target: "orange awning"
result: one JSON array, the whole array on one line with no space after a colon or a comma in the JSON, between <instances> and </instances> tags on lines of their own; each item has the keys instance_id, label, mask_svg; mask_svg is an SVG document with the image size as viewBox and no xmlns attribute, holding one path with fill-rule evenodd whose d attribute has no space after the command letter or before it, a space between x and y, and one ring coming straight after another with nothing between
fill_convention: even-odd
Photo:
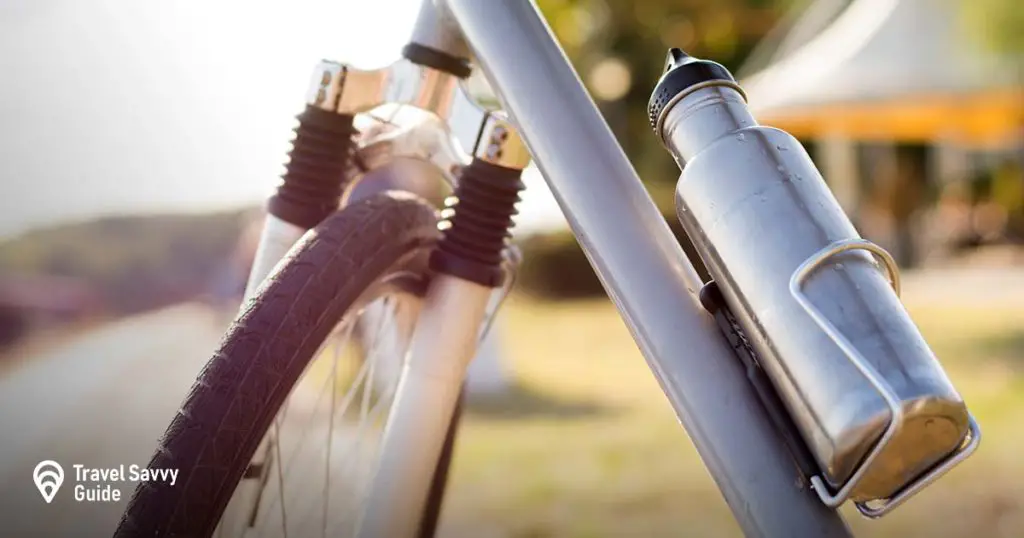
<instances>
[{"instance_id":1,"label":"orange awning","mask_svg":"<svg viewBox=\"0 0 1024 538\"><path fill-rule=\"evenodd\" d=\"M780 128L799 138L815 138L823 135L838 134L857 140L925 142L941 140L967 146L993 148L1003 147L1024 135L1024 92L1009 89L982 91L969 95L941 94L924 95L901 99L823 104L761 111L756 114L760 123Z\"/></svg>"}]
</instances>

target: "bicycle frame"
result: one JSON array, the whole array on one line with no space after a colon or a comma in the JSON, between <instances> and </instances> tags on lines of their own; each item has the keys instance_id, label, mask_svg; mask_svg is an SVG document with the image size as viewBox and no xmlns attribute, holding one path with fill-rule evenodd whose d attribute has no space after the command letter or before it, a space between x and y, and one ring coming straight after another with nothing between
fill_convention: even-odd
<instances>
[{"instance_id":1,"label":"bicycle frame","mask_svg":"<svg viewBox=\"0 0 1024 538\"><path fill-rule=\"evenodd\" d=\"M746 535L778 537L850 535L837 513L825 507L802 481L751 390L736 359L707 314L701 309L697 295L701 282L533 3L514 1L439 0L438 5L455 25L436 24L430 29L428 17L422 17L413 39L434 37L433 46L459 47L459 32L515 122L588 258L622 315L643 354ZM432 5L426 0L422 10L429 11Z\"/></svg>"},{"instance_id":2,"label":"bicycle frame","mask_svg":"<svg viewBox=\"0 0 1024 538\"><path fill-rule=\"evenodd\" d=\"M851 536L839 514L824 505L799 473L750 386L739 361L699 301L700 280L534 4L527 1L423 0L411 41L460 57L470 53L508 111L589 259L746 536L775 538ZM417 498L394 499L428 482L437 454L416 455L422 444L439 447L446 431L445 405L454 405L491 289L452 277L436 278L426 297L409 359L436 365L445 377L429 396L404 375L396 405L406 398L439 405L440 412L420 405L418 417L401 416L388 423L380 471L371 489L392 504L371 501L360 532L367 536L398 536L414 528L414 515L403 515L401 507L417 507ZM425 68L418 87L381 85L372 95L361 95L369 106L382 100L419 105L446 118L452 114L454 85ZM251 281L258 282L303 231L270 218Z\"/></svg>"}]
</instances>

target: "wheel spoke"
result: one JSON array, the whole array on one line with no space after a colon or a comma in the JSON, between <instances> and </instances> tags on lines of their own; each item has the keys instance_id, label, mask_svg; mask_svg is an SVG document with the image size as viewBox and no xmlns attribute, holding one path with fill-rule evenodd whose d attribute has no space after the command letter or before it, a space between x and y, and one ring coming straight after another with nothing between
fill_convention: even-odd
<instances>
[{"instance_id":1,"label":"wheel spoke","mask_svg":"<svg viewBox=\"0 0 1024 538\"><path fill-rule=\"evenodd\" d=\"M337 388L337 366L339 357L341 353L341 346L336 346L333 354L330 375L331 394L326 447L324 476L322 526L321 538L326 538L329 508L330 503L331 465L332 443L334 435L333 426L334 428L335 407Z\"/></svg>"},{"instance_id":2,"label":"wheel spoke","mask_svg":"<svg viewBox=\"0 0 1024 538\"><path fill-rule=\"evenodd\" d=\"M359 509L365 504L365 483L367 480L365 473L372 471L373 465L363 466L363 475L353 481L361 486L359 490L363 492L362 496L352 504L352 509ZM381 398L368 412L368 417L372 418L376 418L380 411L386 408L383 404L389 400L394 394L395 390L397 384L393 384L388 390L385 397ZM358 453L362 451L362 446L365 435L363 435L367 424L372 421L365 421L360 423L357 429L354 442L355 446L353 452ZM354 476L356 473L353 467L356 462L356 458L345 458L344 471L344 476ZM342 513L348 514L348 510Z\"/></svg>"},{"instance_id":3,"label":"wheel spoke","mask_svg":"<svg viewBox=\"0 0 1024 538\"><path fill-rule=\"evenodd\" d=\"M302 235L274 267L274 277L248 292L231 325L181 407L192 412L179 414L161 439L156 458L172 453L192 483L206 462L225 472L213 476L209 494L201 500L182 496L167 501L157 489L137 487L115 533L143 529L149 534L164 534L182 526L172 515L188 510L187 527L218 537L301 536L351 535L345 528L358 529L358 517L339 520L353 503L360 504L365 497L358 489L370 468L362 463L376 454L379 465L382 442L380 431L386 423L407 362L410 329L414 329L430 283L429 254L436 246L437 215L435 209L415 197L383 193L336 212L303 235L285 226L286 236ZM213 424L197 443L190 433ZM170 502L165 511L148 509L162 502ZM360 123L350 135L365 134Z\"/></svg>"},{"instance_id":4,"label":"wheel spoke","mask_svg":"<svg viewBox=\"0 0 1024 538\"><path fill-rule=\"evenodd\" d=\"M279 417L275 419L274 428L271 433L273 437L273 442L277 445L276 458L276 468L279 475L284 474L290 475L297 462L301 447L311 431L310 427L315 421L317 408L319 407L328 386L333 386L332 380L329 376L318 391L311 413L305 420L299 431L298 439L293 450L290 454L287 463L282 459L279 444L280 432ZM279 479L278 490L269 500L271 507L275 503L280 504L283 521L285 509L283 480ZM355 325L354 323L349 323L344 330L344 337L342 342L346 342L350 336ZM365 372L361 370L359 376L365 376Z\"/></svg>"},{"instance_id":5,"label":"wheel spoke","mask_svg":"<svg viewBox=\"0 0 1024 538\"><path fill-rule=\"evenodd\" d=\"M364 308L360 325L353 321L333 332L341 337L332 350L323 346L317 355L329 361L329 376L317 390L311 412L294 407L305 397L297 390L288 396L288 423L301 422L301 427L285 426L283 407L270 431L276 476L276 491L267 491L266 509L278 504L282 530L286 538L291 530L303 535L317 526L324 538L335 531L338 524L350 519L353 526L360 507L365 506L367 481L378 449L363 445L387 410L396 390L410 336L404 325L398 328L397 323L408 323L401 315L405 302L392 297L386 297ZM360 346L364 357L345 391L339 396L346 344L356 329L362 334ZM325 445L307 447L315 423L327 419ZM359 396L357 424L348 424L341 431L337 428ZM298 464L317 456L320 450L325 450L323 467ZM337 509L331 505L331 499L342 493L351 500ZM322 488L316 488L309 475L318 471L323 474ZM342 479L344 492L334 492L337 477ZM267 518L259 526L260 535L270 527ZM314 370L313 358L304 376ZM325 399L329 405L326 413L321 413ZM296 440L285 445L283 435ZM344 442L334 438L343 433ZM330 391L330 397L324 398L324 391ZM377 363L388 360L388 367ZM316 501L321 503L320 509L316 510ZM394 371L392 361L399 366ZM333 464L340 461L340 469Z\"/></svg>"},{"instance_id":6,"label":"wheel spoke","mask_svg":"<svg viewBox=\"0 0 1024 538\"><path fill-rule=\"evenodd\" d=\"M367 332L375 334L375 338L367 339L367 343L372 344L364 362L367 373L365 378L351 387L346 395L346 400L335 414L343 417L361 388L363 394L360 404L360 420L354 429L350 428L346 433L347 445L339 454L328 453L327 458L331 461L339 458L342 462L342 467L338 473L350 485L349 489L357 492L362 490L360 481L355 479L356 473L352 466L359 462L365 462L362 452L363 444L367 435L367 425L372 424L382 410L385 410L394 391L392 386L372 404L366 405L367 400L365 396L373 382L373 376L376 369L374 365L381 359L381 351L375 344L381 341L382 328L388 326L388 322L394 318L393 309L387 308L382 314L375 328ZM341 520L350 513L351 505L347 504L338 512Z\"/></svg>"},{"instance_id":7,"label":"wheel spoke","mask_svg":"<svg viewBox=\"0 0 1024 538\"><path fill-rule=\"evenodd\" d=\"M280 505L282 531L284 538L287 538L288 533L284 493L284 480L280 465L276 465L277 471L278 486L281 500ZM275 421L275 431L274 440L275 458L278 462L282 461L281 458L279 438L280 428L279 423Z\"/></svg>"}]
</instances>

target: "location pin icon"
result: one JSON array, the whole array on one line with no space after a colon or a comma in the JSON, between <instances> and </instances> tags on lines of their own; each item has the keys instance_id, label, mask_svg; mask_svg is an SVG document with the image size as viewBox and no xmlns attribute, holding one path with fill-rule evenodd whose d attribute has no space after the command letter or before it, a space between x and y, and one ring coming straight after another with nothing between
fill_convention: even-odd
<instances>
[{"instance_id":1,"label":"location pin icon","mask_svg":"<svg viewBox=\"0 0 1024 538\"><path fill-rule=\"evenodd\" d=\"M33 479L43 498L47 504L51 503L57 492L62 484L64 477L64 472L61 466L57 462L50 460L43 460L35 468L33 474Z\"/></svg>"}]
</instances>

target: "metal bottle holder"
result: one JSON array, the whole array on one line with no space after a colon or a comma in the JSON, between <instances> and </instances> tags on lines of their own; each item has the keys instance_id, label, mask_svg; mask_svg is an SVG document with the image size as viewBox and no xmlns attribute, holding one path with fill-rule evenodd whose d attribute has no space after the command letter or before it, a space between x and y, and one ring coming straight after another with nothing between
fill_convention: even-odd
<instances>
[{"instance_id":1,"label":"metal bottle holder","mask_svg":"<svg viewBox=\"0 0 1024 538\"><path fill-rule=\"evenodd\" d=\"M878 245L864 239L846 239L836 241L809 257L794 271L789 284L790 293L806 312L840 349L887 403L891 413L891 419L884 433L845 484L836 492L832 492L820 474L809 478L812 486L823 503L833 508L843 504L866 473L871 464L891 440L902 425L903 415L902 409L891 387L853 345L809 300L802 290L802 286L811 273L831 257L851 250L864 250L875 256L884 266L894 290L899 297L900 287L898 267L891 255ZM932 483L974 452L980 443L980 430L973 416L969 415L969 433L957 449L899 490L896 494L888 498L855 503L858 509L865 517L876 518L883 516Z\"/></svg>"}]
</instances>

